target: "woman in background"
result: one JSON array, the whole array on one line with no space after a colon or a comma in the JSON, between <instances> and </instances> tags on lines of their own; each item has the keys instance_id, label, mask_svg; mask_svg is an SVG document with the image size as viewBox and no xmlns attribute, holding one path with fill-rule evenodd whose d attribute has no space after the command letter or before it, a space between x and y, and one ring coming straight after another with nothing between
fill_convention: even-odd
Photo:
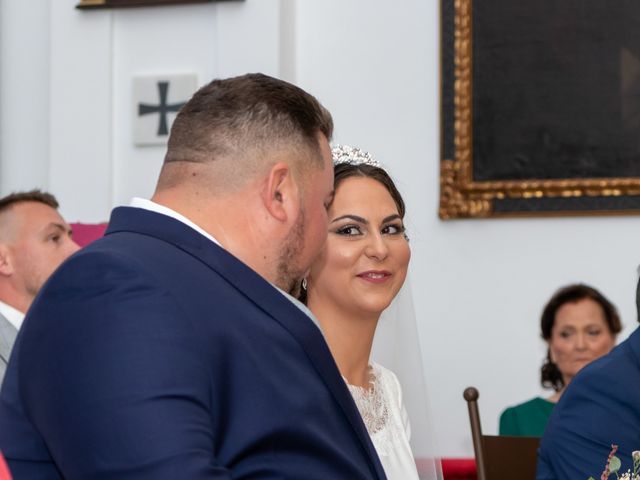
<instances>
[{"instance_id":1,"label":"woman in background","mask_svg":"<svg viewBox=\"0 0 640 480\"><path fill-rule=\"evenodd\" d=\"M554 393L546 399L538 397L511 408L507 408L500 417L500 435L530 436L542 436L551 412L566 387L579 370L592 361L608 353L614 347L616 336L622 328L619 316L614 305L596 289L582 284L574 284L562 288L555 293L544 308L541 319L541 333L548 346L547 357L541 369L541 381L543 388L553 389Z\"/></svg>"}]
</instances>

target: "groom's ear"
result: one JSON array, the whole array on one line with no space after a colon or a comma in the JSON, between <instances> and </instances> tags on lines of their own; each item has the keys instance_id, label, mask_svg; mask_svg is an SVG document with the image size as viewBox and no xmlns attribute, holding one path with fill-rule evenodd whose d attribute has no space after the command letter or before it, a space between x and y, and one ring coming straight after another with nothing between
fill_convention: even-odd
<instances>
[{"instance_id":1,"label":"groom's ear","mask_svg":"<svg viewBox=\"0 0 640 480\"><path fill-rule=\"evenodd\" d=\"M284 222L296 217L297 213L300 208L300 190L293 177L291 167L285 163L280 162L273 165L270 170L262 191L262 199L265 207L272 217L279 221Z\"/></svg>"},{"instance_id":2,"label":"groom's ear","mask_svg":"<svg viewBox=\"0 0 640 480\"><path fill-rule=\"evenodd\" d=\"M6 244L0 243L0 275L5 276L11 276L14 272L13 259L9 248Z\"/></svg>"}]
</instances>

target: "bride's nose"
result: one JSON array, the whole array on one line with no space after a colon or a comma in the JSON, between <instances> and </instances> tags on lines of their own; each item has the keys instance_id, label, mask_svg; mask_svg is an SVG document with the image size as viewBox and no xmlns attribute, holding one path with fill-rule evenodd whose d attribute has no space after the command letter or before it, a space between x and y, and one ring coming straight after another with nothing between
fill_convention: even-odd
<instances>
[{"instance_id":1,"label":"bride's nose","mask_svg":"<svg viewBox=\"0 0 640 480\"><path fill-rule=\"evenodd\" d=\"M388 256L389 250L384 238L380 233L375 233L377 234L370 235L367 240L367 244L365 248L365 255L370 258L374 258L378 260L378 261L383 260Z\"/></svg>"}]
</instances>

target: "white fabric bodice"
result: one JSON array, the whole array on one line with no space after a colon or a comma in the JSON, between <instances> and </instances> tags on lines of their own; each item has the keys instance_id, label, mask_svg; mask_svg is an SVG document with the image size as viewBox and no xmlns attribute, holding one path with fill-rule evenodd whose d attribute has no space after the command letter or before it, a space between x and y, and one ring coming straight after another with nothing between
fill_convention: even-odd
<instances>
[{"instance_id":1,"label":"white fabric bodice","mask_svg":"<svg viewBox=\"0 0 640 480\"><path fill-rule=\"evenodd\" d=\"M347 384L349 388L383 466L388 480L419 480L414 458L409 443L411 433L408 416L402 400L402 392L398 379L394 373L378 364L372 362L372 388L368 389Z\"/></svg>"}]
</instances>

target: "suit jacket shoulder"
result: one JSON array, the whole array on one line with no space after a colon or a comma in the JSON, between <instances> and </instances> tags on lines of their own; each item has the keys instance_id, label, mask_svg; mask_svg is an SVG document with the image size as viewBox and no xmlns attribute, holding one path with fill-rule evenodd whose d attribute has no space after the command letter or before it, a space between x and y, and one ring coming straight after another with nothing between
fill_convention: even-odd
<instances>
[{"instance_id":1,"label":"suit jacket shoulder","mask_svg":"<svg viewBox=\"0 0 640 480\"><path fill-rule=\"evenodd\" d=\"M637 387L640 383L640 328L609 354L584 367L568 386L552 414L541 443L537 479L564 478L580 478L597 477L603 469L612 445L620 446L617 455L622 461L624 469L632 467L631 453L640 447L640 391Z\"/></svg>"}]
</instances>

